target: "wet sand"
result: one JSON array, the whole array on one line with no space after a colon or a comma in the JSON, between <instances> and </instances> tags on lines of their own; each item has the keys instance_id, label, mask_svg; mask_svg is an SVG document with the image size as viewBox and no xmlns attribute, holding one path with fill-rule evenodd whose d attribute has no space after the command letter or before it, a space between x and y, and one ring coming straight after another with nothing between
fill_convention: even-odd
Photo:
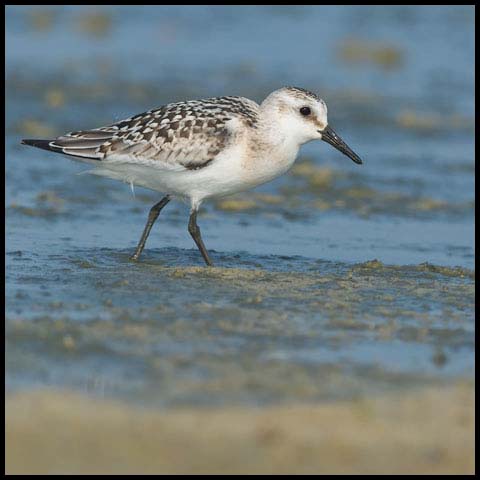
<instances>
[{"instance_id":1,"label":"wet sand","mask_svg":"<svg viewBox=\"0 0 480 480\"><path fill-rule=\"evenodd\" d=\"M7 466L10 473L473 473L473 391L475 344L475 295L474 204L475 200L474 11L470 6L350 6L231 7L227 6L9 6L6 8L6 96L6 316ZM49 138L70 131L104 125L170 102L221 95L242 95L260 102L274 89L287 85L302 86L318 93L329 105L329 122L366 162L361 168L321 141L303 146L291 172L254 190L203 204L198 221L216 268L207 269L187 230L189 205L172 201L155 226L140 262L129 261L158 194L122 183L83 174L88 167L47 152L22 146L21 138ZM125 68L125 57L135 58L135 68Z\"/></svg>"},{"instance_id":2,"label":"wet sand","mask_svg":"<svg viewBox=\"0 0 480 480\"><path fill-rule=\"evenodd\" d=\"M453 387L437 388L362 400L306 405L297 404L264 408L245 408L148 410L109 400L93 399L64 391L40 391L8 395L6 405L6 469L9 474L225 474L311 474L316 473L349 474L474 474L474 389L471 384L460 383Z\"/></svg>"}]
</instances>

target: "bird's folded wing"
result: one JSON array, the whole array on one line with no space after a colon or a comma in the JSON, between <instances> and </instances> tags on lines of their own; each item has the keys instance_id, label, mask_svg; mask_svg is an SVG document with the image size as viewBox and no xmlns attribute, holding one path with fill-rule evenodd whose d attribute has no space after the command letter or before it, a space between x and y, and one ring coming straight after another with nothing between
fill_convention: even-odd
<instances>
[{"instance_id":1,"label":"bird's folded wing","mask_svg":"<svg viewBox=\"0 0 480 480\"><path fill-rule=\"evenodd\" d=\"M131 163L169 170L196 170L209 165L221 151L227 147L235 134L235 125L239 124L230 120L237 119L249 121L243 112L232 110L232 105L236 97L227 97L224 102L193 101L167 105L156 110L152 110L111 125L92 130L72 132L56 139L50 143L51 148L74 157L100 161L106 163Z\"/></svg>"}]
</instances>

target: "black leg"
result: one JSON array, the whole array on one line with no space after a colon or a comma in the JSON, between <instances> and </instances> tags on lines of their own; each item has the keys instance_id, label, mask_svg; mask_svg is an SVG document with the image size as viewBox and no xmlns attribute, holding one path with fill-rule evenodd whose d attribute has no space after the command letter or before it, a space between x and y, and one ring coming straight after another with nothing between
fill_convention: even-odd
<instances>
[{"instance_id":1,"label":"black leg","mask_svg":"<svg viewBox=\"0 0 480 480\"><path fill-rule=\"evenodd\" d=\"M203 257L205 261L208 266L213 266L213 264L209 257L208 251L206 249L202 240L201 235L200 229L197 224L196 221L197 214L197 210L192 210L189 219L188 230L195 242Z\"/></svg>"},{"instance_id":2,"label":"black leg","mask_svg":"<svg viewBox=\"0 0 480 480\"><path fill-rule=\"evenodd\" d=\"M135 252L130 258L137 261L144 248L147 239L154 223L155 222L164 206L168 204L171 196L167 195L152 207L149 213L147 222Z\"/></svg>"}]
</instances>

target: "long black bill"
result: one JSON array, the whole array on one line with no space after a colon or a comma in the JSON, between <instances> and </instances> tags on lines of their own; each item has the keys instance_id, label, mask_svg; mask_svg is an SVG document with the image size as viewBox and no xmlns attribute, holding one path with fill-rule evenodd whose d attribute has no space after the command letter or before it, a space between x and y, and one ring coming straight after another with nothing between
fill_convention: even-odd
<instances>
[{"instance_id":1,"label":"long black bill","mask_svg":"<svg viewBox=\"0 0 480 480\"><path fill-rule=\"evenodd\" d=\"M356 153L352 151L348 145L342 140L330 126L327 126L324 130L319 132L322 134L322 139L347 156L353 161L358 164L362 164L363 162Z\"/></svg>"}]
</instances>

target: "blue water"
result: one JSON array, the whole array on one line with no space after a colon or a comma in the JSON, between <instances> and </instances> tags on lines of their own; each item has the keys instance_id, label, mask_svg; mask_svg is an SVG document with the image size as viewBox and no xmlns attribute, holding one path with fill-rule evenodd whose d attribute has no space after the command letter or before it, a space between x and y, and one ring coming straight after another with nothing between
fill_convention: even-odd
<instances>
[{"instance_id":1,"label":"blue water","mask_svg":"<svg viewBox=\"0 0 480 480\"><path fill-rule=\"evenodd\" d=\"M249 403L337 398L474 376L474 9L467 6L302 6L296 7L116 6L10 6L6 8L6 297L7 389L59 386L165 405L232 402ZM206 203L198 217L204 240L219 268L207 273L186 229L188 205L173 202L165 208L149 239L142 262L135 264L127 261L142 231L148 210L160 195L138 188L133 198L128 185L79 173L87 168L63 157L20 145L20 139L59 135L67 131L99 126L171 101L228 94L243 95L261 101L272 89L293 84L315 91L328 103L330 124L365 161L361 168L322 142L304 145L293 172L235 199L255 201L253 208L229 210L219 202ZM302 381L314 385L306 396Z\"/></svg>"}]
</instances>

